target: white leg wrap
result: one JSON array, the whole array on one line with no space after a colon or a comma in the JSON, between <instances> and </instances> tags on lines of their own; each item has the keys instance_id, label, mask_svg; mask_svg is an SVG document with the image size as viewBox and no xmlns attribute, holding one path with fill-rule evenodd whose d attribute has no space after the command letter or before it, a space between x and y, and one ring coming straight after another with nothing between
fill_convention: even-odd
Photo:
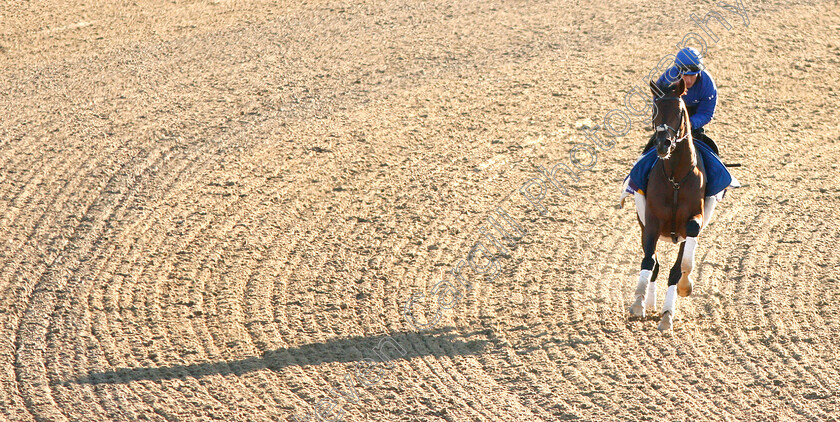
<instances>
[{"instance_id":1,"label":"white leg wrap","mask_svg":"<svg viewBox=\"0 0 840 422\"><path fill-rule=\"evenodd\" d=\"M648 270L641 270L635 294L635 297L645 297L648 289L648 285L650 284L650 280L652 277L652 271Z\"/></svg>"},{"instance_id":2,"label":"white leg wrap","mask_svg":"<svg viewBox=\"0 0 840 422\"><path fill-rule=\"evenodd\" d=\"M683 273L690 272L692 271L694 262L695 250L697 245L697 241L695 237L686 238L681 263L681 269Z\"/></svg>"},{"instance_id":3,"label":"white leg wrap","mask_svg":"<svg viewBox=\"0 0 840 422\"><path fill-rule=\"evenodd\" d=\"M639 279L634 296L634 301L630 308L630 312L634 315L640 317L644 317L646 312L646 296L650 282L652 275L652 271L648 270L641 270Z\"/></svg>"},{"instance_id":4,"label":"white leg wrap","mask_svg":"<svg viewBox=\"0 0 840 422\"><path fill-rule=\"evenodd\" d=\"M656 282L649 282L647 288L647 294L645 299L645 305L648 310L655 310L656 304Z\"/></svg>"},{"instance_id":5,"label":"white leg wrap","mask_svg":"<svg viewBox=\"0 0 840 422\"><path fill-rule=\"evenodd\" d=\"M677 285L672 285L668 287L668 288L662 310L662 314L663 313L670 311L672 316L675 314L675 310L677 294Z\"/></svg>"},{"instance_id":6,"label":"white leg wrap","mask_svg":"<svg viewBox=\"0 0 840 422\"><path fill-rule=\"evenodd\" d=\"M704 206L703 221L701 226L701 230L708 224L712 217L715 208L718 201L715 196L709 196L705 197Z\"/></svg>"},{"instance_id":7,"label":"white leg wrap","mask_svg":"<svg viewBox=\"0 0 840 422\"><path fill-rule=\"evenodd\" d=\"M638 193L633 195L637 212L643 226L645 223L646 197Z\"/></svg>"}]
</instances>

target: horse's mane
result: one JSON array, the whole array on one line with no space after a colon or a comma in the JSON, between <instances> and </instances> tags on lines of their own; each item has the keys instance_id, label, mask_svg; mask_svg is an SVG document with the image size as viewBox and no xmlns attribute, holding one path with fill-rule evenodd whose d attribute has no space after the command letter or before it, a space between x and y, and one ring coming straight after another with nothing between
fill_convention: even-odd
<instances>
[{"instance_id":1,"label":"horse's mane","mask_svg":"<svg viewBox=\"0 0 840 422\"><path fill-rule=\"evenodd\" d=\"M675 90L677 89L679 80L669 83L666 81L660 82L662 83L657 82L656 85L659 90L663 95L657 96L659 98L673 96Z\"/></svg>"}]
</instances>

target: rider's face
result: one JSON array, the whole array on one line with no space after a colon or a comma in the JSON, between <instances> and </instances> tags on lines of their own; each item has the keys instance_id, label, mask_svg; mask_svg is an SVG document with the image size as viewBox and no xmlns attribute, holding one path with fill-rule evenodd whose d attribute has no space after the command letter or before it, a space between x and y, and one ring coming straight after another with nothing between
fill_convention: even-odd
<instances>
[{"instance_id":1,"label":"rider's face","mask_svg":"<svg viewBox=\"0 0 840 422\"><path fill-rule=\"evenodd\" d=\"M687 89L692 87L696 81L697 80L697 76L696 74L694 75L682 75L682 79L684 80Z\"/></svg>"}]
</instances>

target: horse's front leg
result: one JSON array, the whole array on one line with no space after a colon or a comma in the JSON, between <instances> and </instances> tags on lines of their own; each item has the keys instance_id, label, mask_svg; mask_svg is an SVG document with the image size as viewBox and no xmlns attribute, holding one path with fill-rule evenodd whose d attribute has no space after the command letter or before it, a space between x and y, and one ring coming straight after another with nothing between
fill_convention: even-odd
<instances>
[{"instance_id":1,"label":"horse's front leg","mask_svg":"<svg viewBox=\"0 0 840 422\"><path fill-rule=\"evenodd\" d=\"M697 244L697 237L702 227L703 219L703 215L697 215L689 221L686 226L686 239L681 248L682 255L678 262L680 263L681 275L677 283L677 293L682 297L686 297L691 294L693 287L693 282L690 277L694 264L695 251Z\"/></svg>"},{"instance_id":2,"label":"horse's front leg","mask_svg":"<svg viewBox=\"0 0 840 422\"><path fill-rule=\"evenodd\" d=\"M662 310L662 317L658 328L663 331L672 329L673 324L673 320L676 310L676 301L677 295L684 297L689 296L693 288L693 283L690 277L690 274L693 268L695 251L697 243L697 236L701 228L702 216L698 215L688 222L686 226L686 239L680 246L679 254L670 272L668 282L668 286Z\"/></svg>"},{"instance_id":3,"label":"horse's front leg","mask_svg":"<svg viewBox=\"0 0 840 422\"><path fill-rule=\"evenodd\" d=\"M653 308L655 305L655 280L659 267L657 260L655 258L655 249L659 234L661 223L657 220L649 219L642 230L642 241L644 256L641 265L641 269L633 303L630 308L631 313L636 316L644 317L646 313L646 308Z\"/></svg>"}]
</instances>

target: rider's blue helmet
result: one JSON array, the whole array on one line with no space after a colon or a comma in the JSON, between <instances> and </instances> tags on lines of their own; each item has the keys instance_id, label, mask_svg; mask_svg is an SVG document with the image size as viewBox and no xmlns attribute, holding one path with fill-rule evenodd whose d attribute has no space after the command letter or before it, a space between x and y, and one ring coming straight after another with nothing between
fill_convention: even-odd
<instances>
[{"instance_id":1,"label":"rider's blue helmet","mask_svg":"<svg viewBox=\"0 0 840 422\"><path fill-rule=\"evenodd\" d=\"M686 47L679 51L676 56L675 62L675 66L680 70L681 74L690 75L694 75L700 73L704 68L702 58L699 52L694 47Z\"/></svg>"}]
</instances>

